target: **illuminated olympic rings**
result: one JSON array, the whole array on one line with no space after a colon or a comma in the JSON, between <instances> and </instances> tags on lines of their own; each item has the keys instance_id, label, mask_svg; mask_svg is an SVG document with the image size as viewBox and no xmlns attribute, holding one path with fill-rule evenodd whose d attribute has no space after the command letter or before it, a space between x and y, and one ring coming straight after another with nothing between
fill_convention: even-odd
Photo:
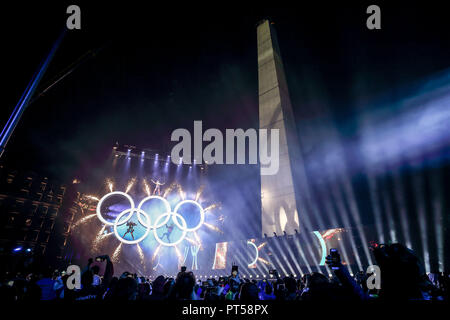
<instances>
[{"instance_id":1,"label":"illuminated olympic rings","mask_svg":"<svg viewBox=\"0 0 450 320\"><path fill-rule=\"evenodd\" d=\"M192 232L197 230L203 225L205 218L205 213L203 207L197 202L193 200L183 200L176 205L173 211L171 209L170 203L163 197L155 195L148 196L142 200L136 208L135 204L131 196L124 192L114 191L103 196L99 201L96 210L97 218L103 223L114 227L114 232L117 239L122 242L128 244L135 244L140 242L147 237L152 228L155 239L162 245L167 246L175 246L182 241L183 241L186 236L187 232ZM111 196L121 196L126 198L130 204L130 208L122 211L116 218L114 222L107 221L101 214L101 208L104 201ZM143 225L146 229L144 235L137 239L133 240L127 240L120 236L117 230L118 227L128 222L131 218L134 212L136 212L139 223ZM157 229L167 224L170 220L171 218L174 223L182 232L182 234L180 238L174 242L165 242L157 235ZM188 203L198 207L200 214L200 220L196 226L189 228L188 229L186 221L178 211L181 206ZM154 224L151 223L149 215L141 208L148 200L156 199L162 202L166 210L160 215L156 219Z\"/></svg>"}]
</instances>

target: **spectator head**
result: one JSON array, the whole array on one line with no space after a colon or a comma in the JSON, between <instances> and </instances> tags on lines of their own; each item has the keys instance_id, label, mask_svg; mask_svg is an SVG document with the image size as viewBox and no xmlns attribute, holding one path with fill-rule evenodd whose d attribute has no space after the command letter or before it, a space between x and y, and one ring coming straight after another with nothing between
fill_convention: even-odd
<instances>
[{"instance_id":1,"label":"spectator head","mask_svg":"<svg viewBox=\"0 0 450 320\"><path fill-rule=\"evenodd\" d=\"M133 277L132 276L130 277L125 277L118 280L115 290L115 297L119 299L120 300L135 300L137 295L137 283Z\"/></svg>"},{"instance_id":2,"label":"spectator head","mask_svg":"<svg viewBox=\"0 0 450 320\"><path fill-rule=\"evenodd\" d=\"M113 291L114 293L114 291L116 288L117 284L119 280L117 277L113 277L111 280L111 281L108 286L112 293Z\"/></svg>"},{"instance_id":3,"label":"spectator head","mask_svg":"<svg viewBox=\"0 0 450 320\"><path fill-rule=\"evenodd\" d=\"M294 278L290 277L285 277L287 278L284 278L285 287L288 293L295 293L296 291L296 282Z\"/></svg>"},{"instance_id":4,"label":"spectator head","mask_svg":"<svg viewBox=\"0 0 450 320\"><path fill-rule=\"evenodd\" d=\"M338 287L330 282L327 276L321 273L314 272L305 276L305 287L307 290L303 291L301 297L302 300L311 301L332 301L337 300L346 299L346 297L342 291L340 291Z\"/></svg>"},{"instance_id":5,"label":"spectator head","mask_svg":"<svg viewBox=\"0 0 450 320\"><path fill-rule=\"evenodd\" d=\"M171 289L174 284L174 282L172 278L167 278L163 286L163 294L164 296L168 296L171 291Z\"/></svg>"},{"instance_id":6,"label":"spectator head","mask_svg":"<svg viewBox=\"0 0 450 320\"><path fill-rule=\"evenodd\" d=\"M324 274L316 272L312 272L314 273L308 274L306 275L305 280L305 286L309 288L318 288L329 285L329 281L328 279Z\"/></svg>"},{"instance_id":7,"label":"spectator head","mask_svg":"<svg viewBox=\"0 0 450 320\"><path fill-rule=\"evenodd\" d=\"M51 268L46 268L43 270L42 277L45 278L51 278L53 274L53 272Z\"/></svg>"},{"instance_id":8,"label":"spectator head","mask_svg":"<svg viewBox=\"0 0 450 320\"><path fill-rule=\"evenodd\" d=\"M242 285L239 298L241 302L242 301L249 302L253 301L257 301L259 300L258 293L258 289L256 285L253 283L249 282Z\"/></svg>"},{"instance_id":9,"label":"spectator head","mask_svg":"<svg viewBox=\"0 0 450 320\"><path fill-rule=\"evenodd\" d=\"M91 268L92 272L94 275L98 275L100 270L99 266L96 265Z\"/></svg>"},{"instance_id":10,"label":"spectator head","mask_svg":"<svg viewBox=\"0 0 450 320\"><path fill-rule=\"evenodd\" d=\"M153 281L152 288L153 293L157 293L159 294L163 293L164 290L163 289L165 283L165 279L164 276L160 275Z\"/></svg>"},{"instance_id":11,"label":"spectator head","mask_svg":"<svg viewBox=\"0 0 450 320\"><path fill-rule=\"evenodd\" d=\"M424 283L424 278L425 272L422 264L413 251L401 244L396 243L387 245L381 245L373 249L373 253L377 263L381 271L381 289L380 296L387 298L400 299L421 298L421 290Z\"/></svg>"},{"instance_id":12,"label":"spectator head","mask_svg":"<svg viewBox=\"0 0 450 320\"><path fill-rule=\"evenodd\" d=\"M230 291L233 293L234 293L238 292L239 288L239 283L232 279L231 279L229 283L230 287Z\"/></svg>"},{"instance_id":13,"label":"spectator head","mask_svg":"<svg viewBox=\"0 0 450 320\"><path fill-rule=\"evenodd\" d=\"M194 290L195 282L195 277L193 273L191 272L180 272L177 277L175 284L175 289L177 298L185 300L186 299L191 299Z\"/></svg>"}]
</instances>

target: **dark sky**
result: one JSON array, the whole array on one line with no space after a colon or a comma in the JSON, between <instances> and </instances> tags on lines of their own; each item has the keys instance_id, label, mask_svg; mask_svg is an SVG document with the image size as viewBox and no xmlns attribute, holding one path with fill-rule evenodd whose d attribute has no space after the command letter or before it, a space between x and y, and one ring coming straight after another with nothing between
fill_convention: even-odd
<instances>
[{"instance_id":1,"label":"dark sky","mask_svg":"<svg viewBox=\"0 0 450 320\"><path fill-rule=\"evenodd\" d=\"M170 135L175 128L193 129L193 120L203 120L203 128L258 128L258 91L256 25L260 19L269 18L275 23L311 192L310 204L321 213L335 212L339 219L356 207L361 221L350 221L354 224L373 225L377 207L386 216L401 209L393 194L404 196L415 249L422 252L420 235L425 233L417 217L426 213L428 234L435 234L432 228L450 224L448 214L441 220L433 220L436 204L442 204L442 218L450 207L447 195L450 185L450 144L448 104L435 103L433 94L421 102L403 103L424 92L442 87L423 84L446 76L444 98L449 96L450 24L446 2L376 1L296 1L290 6L265 7L261 2L256 5L211 1L207 4L190 1L183 6L171 1L164 7L155 6L155 1L127 2L71 1L35 2L2 5L2 105L0 109L0 125L4 125L33 74L65 26L67 5L77 4L81 7L82 29L68 32L41 83L38 92L63 70L89 50L99 50L96 56L82 63L68 76L27 108L0 162L11 168L28 169L66 183L75 177L102 186L92 179L93 173L106 166L114 143L129 144L171 152ZM261 217L258 166L233 167L217 166L218 171L211 171L212 189L232 220L246 229ZM364 158L365 119L371 120L378 146L379 170L373 179L378 198L373 199L374 190L370 184L371 159ZM414 131L416 123L407 120L422 111L440 122L428 132ZM381 6L381 30L368 30L366 9L371 3ZM325 224L315 226L316 230L343 226L342 221L330 221L330 215L322 214ZM259 223L254 223L252 232L245 234L260 236ZM405 219L396 213L394 218L397 228ZM430 256L436 256L436 245L430 242ZM229 237L236 237L235 224L231 223ZM398 155L397 163L388 159L391 154ZM435 140L423 138L430 132Z\"/></svg>"},{"instance_id":2,"label":"dark sky","mask_svg":"<svg viewBox=\"0 0 450 320\"><path fill-rule=\"evenodd\" d=\"M449 22L442 4L425 7L408 2L380 3L382 14L382 30L371 31L366 28L366 7L374 1L350 5L343 2L307 4L298 1L294 7L255 7L224 3L183 7L175 5L163 8L110 2L96 5L86 2L70 2L59 4L16 4L4 9L2 19L3 64L2 68L3 84L0 118L3 125L40 62L46 55L65 23L67 4L78 3L82 12L82 30L68 32L41 83L41 87L88 50L101 49L95 57L85 62L27 109L1 161L11 167L32 169L64 181L76 175L88 176L90 169L106 160L114 142L170 151L169 136L178 127L192 129L193 120L203 120L204 128L249 128L258 126L257 60L255 24L262 18L269 17L275 22L297 123L302 131L301 124L326 116L331 118L342 138L358 137L358 127L352 116L367 107L355 98L355 90L362 87L367 102L381 95L395 96L416 82L446 69L450 62Z\"/></svg>"}]
</instances>

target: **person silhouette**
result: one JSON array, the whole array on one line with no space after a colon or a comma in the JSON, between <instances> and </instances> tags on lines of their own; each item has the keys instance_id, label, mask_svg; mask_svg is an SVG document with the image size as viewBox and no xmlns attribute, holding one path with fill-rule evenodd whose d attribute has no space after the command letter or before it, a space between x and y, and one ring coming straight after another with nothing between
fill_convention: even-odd
<instances>
[{"instance_id":1,"label":"person silhouette","mask_svg":"<svg viewBox=\"0 0 450 320\"><path fill-rule=\"evenodd\" d=\"M166 237L169 242L171 242L170 237L171 234L173 230L174 226L172 225L170 225L166 224L165 226L167 227L167 231L162 235L161 240L165 237Z\"/></svg>"},{"instance_id":2,"label":"person silhouette","mask_svg":"<svg viewBox=\"0 0 450 320\"><path fill-rule=\"evenodd\" d=\"M132 222L133 221L130 221L126 223L126 225L128 228L126 232L125 232L123 236L124 238L126 234L130 233L133 240L134 240L134 226L138 225L137 224Z\"/></svg>"},{"instance_id":3,"label":"person silhouette","mask_svg":"<svg viewBox=\"0 0 450 320\"><path fill-rule=\"evenodd\" d=\"M155 188L153 194L157 194L156 193L159 195L161 194L161 190L160 187L166 183L164 182L162 182L158 179L155 180L151 179L151 181L154 185L155 183Z\"/></svg>"}]
</instances>

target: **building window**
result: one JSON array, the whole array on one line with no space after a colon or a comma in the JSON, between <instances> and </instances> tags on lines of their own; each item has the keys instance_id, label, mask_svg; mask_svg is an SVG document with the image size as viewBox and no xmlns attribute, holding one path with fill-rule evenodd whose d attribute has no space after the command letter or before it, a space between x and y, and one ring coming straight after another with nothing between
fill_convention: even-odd
<instances>
[{"instance_id":1,"label":"building window","mask_svg":"<svg viewBox=\"0 0 450 320\"><path fill-rule=\"evenodd\" d=\"M15 207L18 211L22 211L24 206L24 202L20 200L16 200L16 204Z\"/></svg>"},{"instance_id":2,"label":"building window","mask_svg":"<svg viewBox=\"0 0 450 320\"><path fill-rule=\"evenodd\" d=\"M26 238L26 232L21 230L16 230L14 231L15 235L15 239L22 241Z\"/></svg>"},{"instance_id":3,"label":"building window","mask_svg":"<svg viewBox=\"0 0 450 320\"><path fill-rule=\"evenodd\" d=\"M43 218L39 218L39 217L35 219L34 222L34 228L38 229L42 228L42 227L44 220Z\"/></svg>"},{"instance_id":4,"label":"building window","mask_svg":"<svg viewBox=\"0 0 450 320\"><path fill-rule=\"evenodd\" d=\"M48 206L42 206L40 212L41 212L41 216L45 216L47 214L48 210Z\"/></svg>"},{"instance_id":5,"label":"building window","mask_svg":"<svg viewBox=\"0 0 450 320\"><path fill-rule=\"evenodd\" d=\"M27 186L29 189L31 186L33 181L32 177L27 177L25 180L25 184L24 182L25 186Z\"/></svg>"},{"instance_id":6,"label":"building window","mask_svg":"<svg viewBox=\"0 0 450 320\"><path fill-rule=\"evenodd\" d=\"M47 243L49 239L50 235L47 233L45 233L41 232L39 236L39 242L43 243Z\"/></svg>"},{"instance_id":7,"label":"building window","mask_svg":"<svg viewBox=\"0 0 450 320\"><path fill-rule=\"evenodd\" d=\"M66 223L68 222L64 223L64 226L63 231L65 232L69 232L70 230L70 223Z\"/></svg>"},{"instance_id":8,"label":"building window","mask_svg":"<svg viewBox=\"0 0 450 320\"><path fill-rule=\"evenodd\" d=\"M26 240L29 241L37 241L39 234L39 232L37 231L32 231L27 234L27 236Z\"/></svg>"},{"instance_id":9,"label":"building window","mask_svg":"<svg viewBox=\"0 0 450 320\"><path fill-rule=\"evenodd\" d=\"M47 184L45 182L41 182L40 189L39 187L39 192L42 193L44 192Z\"/></svg>"},{"instance_id":10,"label":"building window","mask_svg":"<svg viewBox=\"0 0 450 320\"><path fill-rule=\"evenodd\" d=\"M41 192L37 192L35 198L35 200L40 201L41 201L42 197L42 193Z\"/></svg>"},{"instance_id":11,"label":"building window","mask_svg":"<svg viewBox=\"0 0 450 320\"><path fill-rule=\"evenodd\" d=\"M58 208L57 208L53 207L55 208L50 209L49 215L52 217L56 217L58 213Z\"/></svg>"},{"instance_id":12,"label":"building window","mask_svg":"<svg viewBox=\"0 0 450 320\"><path fill-rule=\"evenodd\" d=\"M47 220L45 221L44 230L49 231L47 232L51 232L51 231L54 225L54 220L50 219L52 220Z\"/></svg>"},{"instance_id":13,"label":"building window","mask_svg":"<svg viewBox=\"0 0 450 320\"><path fill-rule=\"evenodd\" d=\"M7 178L7 182L8 184L12 184L14 180L15 176L12 174L8 174Z\"/></svg>"},{"instance_id":14,"label":"building window","mask_svg":"<svg viewBox=\"0 0 450 320\"><path fill-rule=\"evenodd\" d=\"M15 220L15 216L10 216L8 220L8 225L12 226L14 224Z\"/></svg>"}]
</instances>

